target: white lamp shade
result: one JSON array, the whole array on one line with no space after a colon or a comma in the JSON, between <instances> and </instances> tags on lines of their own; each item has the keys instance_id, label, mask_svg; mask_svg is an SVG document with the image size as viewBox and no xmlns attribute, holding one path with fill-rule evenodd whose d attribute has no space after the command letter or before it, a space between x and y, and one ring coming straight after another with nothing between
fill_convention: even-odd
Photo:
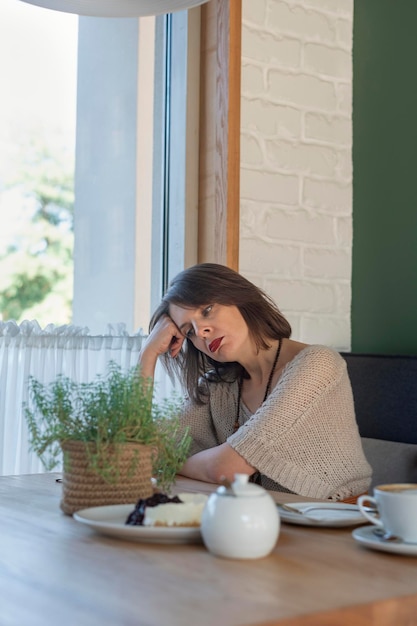
<instances>
[{"instance_id":1,"label":"white lamp shade","mask_svg":"<svg viewBox=\"0 0 417 626\"><path fill-rule=\"evenodd\" d=\"M27 3L41 7L54 10L86 16L107 17L134 17L156 15L189 9L205 3L208 0L20 0Z\"/></svg>"}]
</instances>

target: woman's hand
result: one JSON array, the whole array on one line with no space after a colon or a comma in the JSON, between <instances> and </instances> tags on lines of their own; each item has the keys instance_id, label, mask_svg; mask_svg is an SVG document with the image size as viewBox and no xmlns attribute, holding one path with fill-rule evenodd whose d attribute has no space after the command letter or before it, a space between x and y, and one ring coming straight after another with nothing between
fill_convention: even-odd
<instances>
[{"instance_id":1,"label":"woman's hand","mask_svg":"<svg viewBox=\"0 0 417 626\"><path fill-rule=\"evenodd\" d=\"M148 338L145 345L147 347L152 347L158 356L167 352L169 352L171 357L175 358L179 352L185 339L184 336L169 316L164 316L159 319Z\"/></svg>"},{"instance_id":2,"label":"woman's hand","mask_svg":"<svg viewBox=\"0 0 417 626\"><path fill-rule=\"evenodd\" d=\"M138 365L140 365L142 376L153 378L157 360L159 356L168 352L173 359L177 356L183 344L185 337L178 328L169 316L163 316L158 320L147 339L140 353Z\"/></svg>"}]
</instances>

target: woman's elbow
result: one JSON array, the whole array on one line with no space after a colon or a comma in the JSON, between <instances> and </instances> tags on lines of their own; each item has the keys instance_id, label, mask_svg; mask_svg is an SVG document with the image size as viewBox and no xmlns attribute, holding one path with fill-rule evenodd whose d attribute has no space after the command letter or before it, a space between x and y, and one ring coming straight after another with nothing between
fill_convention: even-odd
<instances>
[{"instance_id":1,"label":"woman's elbow","mask_svg":"<svg viewBox=\"0 0 417 626\"><path fill-rule=\"evenodd\" d=\"M224 454L220 454L207 469L210 481L216 483L221 483L225 480L232 482L234 479L236 473L252 474L257 470L254 468L245 461L245 459L229 447L230 452L226 450Z\"/></svg>"}]
</instances>

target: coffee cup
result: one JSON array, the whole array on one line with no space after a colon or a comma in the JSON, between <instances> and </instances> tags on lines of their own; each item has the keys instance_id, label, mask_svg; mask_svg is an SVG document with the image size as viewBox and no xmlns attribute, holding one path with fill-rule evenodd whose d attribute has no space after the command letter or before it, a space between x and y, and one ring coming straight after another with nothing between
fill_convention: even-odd
<instances>
[{"instance_id":1,"label":"coffee cup","mask_svg":"<svg viewBox=\"0 0 417 626\"><path fill-rule=\"evenodd\" d=\"M374 496L363 495L359 497L357 503L362 514L372 523L384 529L384 531L398 537L405 542L412 543L417 543L417 483L394 483L390 484L379 485L374 488ZM369 505L375 507L374 511L369 511Z\"/></svg>"}]
</instances>

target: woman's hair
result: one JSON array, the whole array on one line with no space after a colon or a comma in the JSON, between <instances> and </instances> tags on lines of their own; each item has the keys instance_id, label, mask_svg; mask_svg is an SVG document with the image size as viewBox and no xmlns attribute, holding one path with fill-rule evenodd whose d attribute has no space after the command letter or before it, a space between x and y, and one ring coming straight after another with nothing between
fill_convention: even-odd
<instances>
[{"instance_id":1,"label":"woman's hair","mask_svg":"<svg viewBox=\"0 0 417 626\"><path fill-rule=\"evenodd\" d=\"M151 331L161 317L169 314L169 308L171 304L186 308L198 308L205 305L216 304L237 307L248 327L249 333L254 341L257 349L267 349L269 345L268 341L291 337L291 327L274 302L265 292L235 271L223 265L211 263L204 263L195 265L179 273L171 282L160 304L151 318L149 330ZM163 362L168 372L177 374L193 400L200 405L203 401L204 387L198 384L201 376L214 369L216 376L209 376L208 379L223 380L232 380L244 373L242 367L236 363L219 363L196 349L191 340L186 339L175 360L164 354Z\"/></svg>"}]
</instances>

